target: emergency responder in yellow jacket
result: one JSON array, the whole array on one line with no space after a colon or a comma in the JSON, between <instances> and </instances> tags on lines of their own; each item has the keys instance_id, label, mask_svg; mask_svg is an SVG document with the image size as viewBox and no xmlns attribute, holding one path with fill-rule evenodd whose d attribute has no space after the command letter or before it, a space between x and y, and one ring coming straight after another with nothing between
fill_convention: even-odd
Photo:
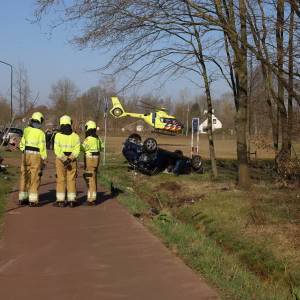
<instances>
[{"instance_id":1,"label":"emergency responder in yellow jacket","mask_svg":"<svg viewBox=\"0 0 300 300\"><path fill-rule=\"evenodd\" d=\"M22 158L20 179L19 196L19 201L20 205L25 204L29 201L29 206L38 206L39 204L38 190L40 183L41 175L41 171L43 164L47 157L46 143L45 139L45 135L41 128L42 124L44 120L43 114L39 112L36 112L32 115L29 126L24 129L24 132L20 142L20 149L23 153Z\"/></svg>"},{"instance_id":2,"label":"emergency responder in yellow jacket","mask_svg":"<svg viewBox=\"0 0 300 300\"><path fill-rule=\"evenodd\" d=\"M94 205L97 197L97 172L100 160L100 153L103 149L103 144L101 139L97 136L96 131L96 123L93 121L88 121L85 125L85 133L86 137L82 145L82 149L84 153L84 161L85 171L83 175L86 182L88 191L87 194L87 203L90 205Z\"/></svg>"},{"instance_id":3,"label":"emergency responder in yellow jacket","mask_svg":"<svg viewBox=\"0 0 300 300\"><path fill-rule=\"evenodd\" d=\"M65 194L67 189L67 201L71 207L74 207L76 203L76 187L77 165L77 158L80 153L80 139L78 135L72 130L72 121L70 117L65 115L60 118L60 131L55 135L54 142L54 150L56 157L56 175L57 179L56 192L56 203L61 207L65 207Z\"/></svg>"}]
</instances>

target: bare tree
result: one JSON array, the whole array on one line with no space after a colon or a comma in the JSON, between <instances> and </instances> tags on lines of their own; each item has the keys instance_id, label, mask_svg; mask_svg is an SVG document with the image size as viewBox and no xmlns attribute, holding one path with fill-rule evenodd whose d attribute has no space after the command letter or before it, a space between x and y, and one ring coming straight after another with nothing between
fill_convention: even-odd
<instances>
[{"instance_id":1,"label":"bare tree","mask_svg":"<svg viewBox=\"0 0 300 300\"><path fill-rule=\"evenodd\" d=\"M62 114L69 113L70 106L71 102L76 100L78 93L78 89L74 83L69 79L65 78L66 79L61 79L56 82L56 83L52 85L51 90L49 97L52 100L55 112L56 112L57 116Z\"/></svg>"},{"instance_id":2,"label":"bare tree","mask_svg":"<svg viewBox=\"0 0 300 300\"><path fill-rule=\"evenodd\" d=\"M211 119L212 109L210 87L211 78L209 78L207 63L211 63L204 52L202 44L202 37L209 33L199 24L194 26L194 15L188 2L182 0L162 1L150 0L132 1L121 2L116 0L91 2L82 0L71 2L63 8L64 15L60 17L65 22L72 22L85 19L86 25L83 29L83 34L75 37L73 41L81 47L85 47L91 45L95 47L103 47L112 49L113 54L110 61L102 70L111 70L113 74L126 73L128 80L124 87L135 85L158 76L162 77L161 85L172 76L179 76L186 73L193 72L198 74L204 83L208 106L209 128L211 128ZM37 1L38 7L36 14L39 19L46 12L60 3L55 1ZM217 176L212 130L208 129L208 133L213 174Z\"/></svg>"},{"instance_id":3,"label":"bare tree","mask_svg":"<svg viewBox=\"0 0 300 300\"><path fill-rule=\"evenodd\" d=\"M293 114L294 114L293 109L293 97L290 91L293 89L294 83L294 75L293 77L294 69L294 42L295 20L295 11L292 5L291 7L289 24L288 35L289 36L288 43L288 66L289 80L288 101L288 119L287 130L289 134L288 135L288 154L291 158L292 139L294 119Z\"/></svg>"},{"instance_id":4,"label":"bare tree","mask_svg":"<svg viewBox=\"0 0 300 300\"><path fill-rule=\"evenodd\" d=\"M98 86L95 86L90 88L80 96L73 102L69 109L80 123L84 123L88 119L92 119L98 124L100 124L101 117L104 110L104 99L112 96L116 94L116 89L114 79L110 78L106 78L106 79L100 82Z\"/></svg>"},{"instance_id":5,"label":"bare tree","mask_svg":"<svg viewBox=\"0 0 300 300\"><path fill-rule=\"evenodd\" d=\"M199 75L199 81L204 87L209 117L212 111L211 83L217 76L223 76L232 90L236 112L235 119L237 142L237 153L239 168L239 186L249 187L249 173L247 149L247 133L252 113L249 109L249 82L248 57L252 56L253 70L258 66L263 76L265 101L271 123L274 148L279 160L290 155L293 108L293 103L300 104L300 92L295 83L300 80L300 71L299 22L300 14L298 1L290 0L271 1L267 0L158 0L120 1L115 0L89 1L80 0L66 2L62 1L44 0L37 2L36 15L38 19L61 4L59 22L79 22L84 25L80 34L74 37L74 42L81 47L92 46L111 50L112 55L110 61L101 70L116 74L125 73L128 79L124 87L139 84L156 76L160 77L159 85L172 76L188 75L191 71ZM213 171L214 151L212 132L209 131L210 149ZM264 109L263 101L258 103Z\"/></svg>"},{"instance_id":6,"label":"bare tree","mask_svg":"<svg viewBox=\"0 0 300 300\"><path fill-rule=\"evenodd\" d=\"M8 100L1 96L0 97L0 126L2 127L9 123L10 119L10 106L8 102Z\"/></svg>"},{"instance_id":7,"label":"bare tree","mask_svg":"<svg viewBox=\"0 0 300 300\"><path fill-rule=\"evenodd\" d=\"M294 40L299 38L296 30L295 11L291 1L286 1L282 0L272 3L267 3L266 1L258 0L259 9L255 10L254 6L249 3L249 7L248 20L255 45L255 48L249 47L250 51L256 53L256 58L260 61L265 82L266 99L269 106L269 113L272 124L275 154L277 165L291 157L291 145L293 117L293 98L299 103L297 90L294 84L294 79L300 76L295 72L299 67L297 60L297 54ZM284 16L288 11L288 7L290 7L290 15ZM279 138L281 135L281 145L279 145ZM288 94L288 101L285 99ZM288 57L287 61L284 57ZM288 102L288 108L286 104Z\"/></svg>"},{"instance_id":8,"label":"bare tree","mask_svg":"<svg viewBox=\"0 0 300 300\"><path fill-rule=\"evenodd\" d=\"M248 92L248 75L247 52L247 11L245 2L242 0L237 1L236 6L233 0L213 0L210 7L214 8L212 15L205 12L203 15L203 3L194 1L189 1L191 6L193 6L197 11L200 17L209 22L211 26L218 26L223 30L225 41L229 43L226 45L227 55L229 59L229 46L231 47L233 54L233 59L227 60L230 64L230 69L234 74L231 73L231 85L233 89L235 99L236 113L235 119L236 123L237 147L237 155L239 168L238 173L238 184L243 188L248 188L250 185L250 181L247 150L247 142Z\"/></svg>"},{"instance_id":9,"label":"bare tree","mask_svg":"<svg viewBox=\"0 0 300 300\"><path fill-rule=\"evenodd\" d=\"M23 64L19 64L16 74L16 80L15 84L16 94L16 98L18 105L18 110L20 114L25 114L31 105L31 92L27 70Z\"/></svg>"}]
</instances>

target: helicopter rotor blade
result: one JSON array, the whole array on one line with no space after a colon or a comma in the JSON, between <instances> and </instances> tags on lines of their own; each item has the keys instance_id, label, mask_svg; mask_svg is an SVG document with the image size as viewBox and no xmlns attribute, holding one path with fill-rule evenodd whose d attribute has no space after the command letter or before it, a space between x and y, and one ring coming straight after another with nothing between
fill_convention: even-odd
<instances>
[{"instance_id":1,"label":"helicopter rotor blade","mask_svg":"<svg viewBox=\"0 0 300 300\"><path fill-rule=\"evenodd\" d=\"M143 105L136 104L136 106L143 109L144 111L145 109L145 113L150 113L154 110L151 108L147 107Z\"/></svg>"},{"instance_id":2,"label":"helicopter rotor blade","mask_svg":"<svg viewBox=\"0 0 300 300\"><path fill-rule=\"evenodd\" d=\"M154 106L154 105L141 100L139 101L145 106L150 107L148 108L153 108L153 109L157 106Z\"/></svg>"},{"instance_id":3,"label":"helicopter rotor blade","mask_svg":"<svg viewBox=\"0 0 300 300\"><path fill-rule=\"evenodd\" d=\"M146 107L144 108L149 108L156 111L167 111L167 109L162 107L156 106L141 100L139 101Z\"/></svg>"}]
</instances>

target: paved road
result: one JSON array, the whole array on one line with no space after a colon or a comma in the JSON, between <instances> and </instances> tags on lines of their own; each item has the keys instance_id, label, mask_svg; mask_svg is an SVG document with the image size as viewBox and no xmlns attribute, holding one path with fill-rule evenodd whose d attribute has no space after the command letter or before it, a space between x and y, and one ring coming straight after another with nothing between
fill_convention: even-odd
<instances>
[{"instance_id":1,"label":"paved road","mask_svg":"<svg viewBox=\"0 0 300 300\"><path fill-rule=\"evenodd\" d=\"M109 194L101 193L102 203L93 208L84 205L74 208L59 208L53 207L52 203L55 199L55 177L52 163L43 178L41 190L43 206L39 208L17 207L17 193L12 193L7 209L2 238L0 245L0 300L11 300L113 300L143 300L165 299L180 300L186 299L195 300L217 299L216 293L180 260L170 253L159 240L150 233L136 220L114 199ZM80 199L84 200L84 184L79 178L78 185Z\"/></svg>"}]
</instances>

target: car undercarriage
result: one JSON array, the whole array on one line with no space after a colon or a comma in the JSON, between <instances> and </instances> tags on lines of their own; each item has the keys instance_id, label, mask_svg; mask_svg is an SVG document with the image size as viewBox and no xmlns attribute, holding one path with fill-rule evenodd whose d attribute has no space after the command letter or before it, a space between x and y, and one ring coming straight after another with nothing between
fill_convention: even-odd
<instances>
[{"instance_id":1,"label":"car undercarriage","mask_svg":"<svg viewBox=\"0 0 300 300\"><path fill-rule=\"evenodd\" d=\"M158 147L157 141L153 138L146 138L143 143L139 134L131 134L125 141L123 147L122 152L129 164L129 168L140 172L147 175L155 175L162 172L172 173L176 175L189 174L192 172L203 174L203 165L201 157L199 155L195 155L190 158L184 155L181 150L171 151Z\"/></svg>"}]
</instances>

